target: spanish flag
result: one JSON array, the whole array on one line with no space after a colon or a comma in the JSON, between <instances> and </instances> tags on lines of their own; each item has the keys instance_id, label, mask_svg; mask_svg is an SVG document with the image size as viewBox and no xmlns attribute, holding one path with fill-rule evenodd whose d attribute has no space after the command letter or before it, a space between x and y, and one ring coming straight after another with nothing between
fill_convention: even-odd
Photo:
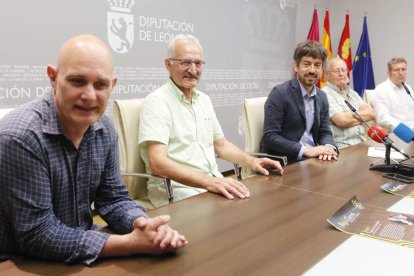
<instances>
[{"instance_id":1,"label":"spanish flag","mask_svg":"<svg viewBox=\"0 0 414 276\"><path fill-rule=\"evenodd\" d=\"M350 36L349 17L349 13L347 10L345 23L341 37L338 48L338 56L346 62L348 70L348 77L353 67L352 64L352 60L351 43Z\"/></svg>"},{"instance_id":2,"label":"spanish flag","mask_svg":"<svg viewBox=\"0 0 414 276\"><path fill-rule=\"evenodd\" d=\"M323 30L323 34L321 42L322 45L326 48L327 52L327 60L331 59L332 57L331 37L330 34L329 14L329 13L328 9L326 9L324 21ZM325 81L323 77L322 77L320 81L320 87L322 88L324 85Z\"/></svg>"}]
</instances>

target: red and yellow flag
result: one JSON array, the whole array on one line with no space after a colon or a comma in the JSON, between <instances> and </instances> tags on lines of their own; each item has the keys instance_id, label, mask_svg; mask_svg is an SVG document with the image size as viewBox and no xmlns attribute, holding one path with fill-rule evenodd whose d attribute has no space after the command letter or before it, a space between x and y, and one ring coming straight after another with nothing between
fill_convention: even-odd
<instances>
[{"instance_id":1,"label":"red and yellow flag","mask_svg":"<svg viewBox=\"0 0 414 276\"><path fill-rule=\"evenodd\" d=\"M324 21L323 30L323 34L322 38L321 43L326 49L328 54L327 56L327 60L331 59L332 57L332 50L331 41L330 30L329 17L329 13L328 9L326 9ZM320 83L320 87L323 87L325 82L325 81L322 76Z\"/></svg>"},{"instance_id":2,"label":"red and yellow flag","mask_svg":"<svg viewBox=\"0 0 414 276\"><path fill-rule=\"evenodd\" d=\"M352 69L352 63L351 42L350 37L349 16L349 12L346 13L346 18L345 23L341 37L338 48L338 56L346 62L349 73ZM348 76L349 78L349 74L348 72Z\"/></svg>"}]
</instances>

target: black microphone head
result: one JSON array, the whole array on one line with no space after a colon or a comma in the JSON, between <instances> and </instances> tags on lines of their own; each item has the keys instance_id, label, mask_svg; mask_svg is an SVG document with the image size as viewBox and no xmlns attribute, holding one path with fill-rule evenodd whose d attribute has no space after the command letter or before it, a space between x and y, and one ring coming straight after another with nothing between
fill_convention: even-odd
<instances>
[{"instance_id":1,"label":"black microphone head","mask_svg":"<svg viewBox=\"0 0 414 276\"><path fill-rule=\"evenodd\" d=\"M352 105L348 102L350 101L345 100L344 101L351 111L356 112L355 106L354 108Z\"/></svg>"}]
</instances>

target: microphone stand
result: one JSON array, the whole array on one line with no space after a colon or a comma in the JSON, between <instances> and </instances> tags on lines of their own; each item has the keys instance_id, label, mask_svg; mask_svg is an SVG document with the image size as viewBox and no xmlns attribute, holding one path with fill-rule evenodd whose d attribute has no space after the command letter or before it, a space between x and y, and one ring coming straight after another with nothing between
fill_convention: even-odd
<instances>
[{"instance_id":1,"label":"microphone stand","mask_svg":"<svg viewBox=\"0 0 414 276\"><path fill-rule=\"evenodd\" d=\"M397 173L410 176L414 176L414 167L401 163L409 159L411 160L411 157L404 153L394 146L389 142L381 138L376 131L371 128L359 114L353 106L345 99L346 106L347 105L353 113L357 116L359 121L369 128L374 134L385 146L385 158L377 161L371 164L369 170L376 170L389 173ZM392 159L396 164L391 164L391 160L390 156L391 152L391 148L395 149L398 152L403 155L406 159L400 162ZM378 162L384 160L384 164L374 165Z\"/></svg>"},{"instance_id":2,"label":"microphone stand","mask_svg":"<svg viewBox=\"0 0 414 276\"><path fill-rule=\"evenodd\" d=\"M407 86L406 86L404 82L402 82L402 85L405 90L412 100L414 101L414 100L413 96L412 96L410 91Z\"/></svg>"}]
</instances>

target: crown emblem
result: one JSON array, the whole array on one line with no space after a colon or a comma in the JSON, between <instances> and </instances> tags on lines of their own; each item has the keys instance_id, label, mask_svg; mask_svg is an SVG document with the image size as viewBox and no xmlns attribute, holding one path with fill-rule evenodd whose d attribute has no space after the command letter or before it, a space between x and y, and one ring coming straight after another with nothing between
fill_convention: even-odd
<instances>
[{"instance_id":1,"label":"crown emblem","mask_svg":"<svg viewBox=\"0 0 414 276\"><path fill-rule=\"evenodd\" d=\"M135 0L107 0L110 5L112 11L116 11L121 12L130 13L131 11L132 6L135 4Z\"/></svg>"}]
</instances>

